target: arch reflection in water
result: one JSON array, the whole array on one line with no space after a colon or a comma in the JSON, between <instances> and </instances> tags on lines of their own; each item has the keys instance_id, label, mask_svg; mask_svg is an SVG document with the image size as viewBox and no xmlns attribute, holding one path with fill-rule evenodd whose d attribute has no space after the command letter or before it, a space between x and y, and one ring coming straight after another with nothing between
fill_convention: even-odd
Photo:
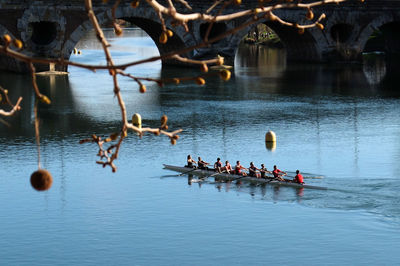
<instances>
[{"instance_id":1,"label":"arch reflection in water","mask_svg":"<svg viewBox=\"0 0 400 266\"><path fill-rule=\"evenodd\" d=\"M77 112L90 116L101 123L108 122L115 122L120 112L117 102L113 98L113 83L107 71L100 71L93 73L78 68L70 67L70 73L71 89L72 89L77 108ZM125 28L123 37L116 37L111 29L106 29L104 33L112 45L110 48L113 58L116 63L123 63L130 62L153 56L159 56L158 50L151 38L141 29L135 27L133 28ZM139 88L136 82L128 78L120 78L119 82L127 109L128 116L130 117L135 113L151 113L157 110L161 113L158 107L159 105L158 87L155 83L143 82L148 89L145 94L139 93ZM76 47L84 51L82 55L70 57L75 61L96 64L100 64L104 63L104 55L95 35L94 30L79 41ZM139 66L131 67L126 71L141 77L146 77L159 78L161 74L161 62L150 62Z\"/></svg>"},{"instance_id":2,"label":"arch reflection in water","mask_svg":"<svg viewBox=\"0 0 400 266\"><path fill-rule=\"evenodd\" d=\"M373 86L380 84L386 75L387 70L386 67L386 63L384 57L380 54L373 53L371 54L365 54L363 57L363 71L367 80L368 83Z\"/></svg>"}]
</instances>

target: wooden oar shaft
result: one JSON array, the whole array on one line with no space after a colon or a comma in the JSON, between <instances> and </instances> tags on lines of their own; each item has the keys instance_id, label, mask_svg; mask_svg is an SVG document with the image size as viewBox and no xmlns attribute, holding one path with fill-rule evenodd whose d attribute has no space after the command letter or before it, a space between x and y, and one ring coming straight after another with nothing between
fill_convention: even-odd
<instances>
[{"instance_id":1,"label":"wooden oar shaft","mask_svg":"<svg viewBox=\"0 0 400 266\"><path fill-rule=\"evenodd\" d=\"M181 176L183 175L194 171L198 169L196 168L194 168L186 172L184 172L178 175Z\"/></svg>"}]
</instances>

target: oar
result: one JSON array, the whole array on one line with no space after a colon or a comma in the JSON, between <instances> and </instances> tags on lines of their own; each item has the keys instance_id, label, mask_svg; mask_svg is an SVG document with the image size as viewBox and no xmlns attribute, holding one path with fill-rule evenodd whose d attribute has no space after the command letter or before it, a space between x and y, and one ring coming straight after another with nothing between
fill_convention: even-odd
<instances>
[{"instance_id":1,"label":"oar","mask_svg":"<svg viewBox=\"0 0 400 266\"><path fill-rule=\"evenodd\" d=\"M194 171L198 169L196 168L194 168L186 172L184 172L178 175L179 176L181 176Z\"/></svg>"},{"instance_id":2,"label":"oar","mask_svg":"<svg viewBox=\"0 0 400 266\"><path fill-rule=\"evenodd\" d=\"M242 176L229 180L230 181L235 181L240 179L244 177L246 177L242 175Z\"/></svg>"},{"instance_id":3,"label":"oar","mask_svg":"<svg viewBox=\"0 0 400 266\"><path fill-rule=\"evenodd\" d=\"M324 177L323 175L319 175L310 173L305 173L301 172L301 175L302 173L304 179L323 179ZM290 171L288 171L286 172L290 174L287 176L294 177L296 174L296 172Z\"/></svg>"},{"instance_id":4,"label":"oar","mask_svg":"<svg viewBox=\"0 0 400 266\"><path fill-rule=\"evenodd\" d=\"M215 176L218 174L226 172L226 170L222 170L224 171L214 173L208 176L206 176L200 179L204 179Z\"/></svg>"}]
</instances>

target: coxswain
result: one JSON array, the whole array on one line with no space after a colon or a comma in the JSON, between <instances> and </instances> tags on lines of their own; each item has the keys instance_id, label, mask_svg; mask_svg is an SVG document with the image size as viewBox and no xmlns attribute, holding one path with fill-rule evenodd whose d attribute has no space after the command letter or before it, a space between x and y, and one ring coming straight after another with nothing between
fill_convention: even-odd
<instances>
[{"instance_id":1,"label":"coxswain","mask_svg":"<svg viewBox=\"0 0 400 266\"><path fill-rule=\"evenodd\" d=\"M196 161L192 159L191 155L188 155L187 158L187 165L185 167L193 168L196 166L193 164L196 164Z\"/></svg>"},{"instance_id":2,"label":"coxswain","mask_svg":"<svg viewBox=\"0 0 400 266\"><path fill-rule=\"evenodd\" d=\"M264 164L261 164L261 168L259 169L260 173L260 177L265 179L269 178L266 176L266 173L272 173L266 169L268 168L265 168Z\"/></svg>"},{"instance_id":3,"label":"coxswain","mask_svg":"<svg viewBox=\"0 0 400 266\"><path fill-rule=\"evenodd\" d=\"M222 169L222 170L228 172L226 173L231 174L233 169L232 168L231 164L230 164L228 160L227 162L226 160L225 165Z\"/></svg>"},{"instance_id":4,"label":"coxswain","mask_svg":"<svg viewBox=\"0 0 400 266\"><path fill-rule=\"evenodd\" d=\"M201 159L201 157L198 157L198 162L197 162L199 170L200 169L208 170L206 169L208 169L207 166L208 165L210 164L206 162Z\"/></svg>"},{"instance_id":5,"label":"coxswain","mask_svg":"<svg viewBox=\"0 0 400 266\"><path fill-rule=\"evenodd\" d=\"M260 177L260 176L256 171L260 169L256 168L253 162L250 162L250 167L248 169L249 173L248 176L253 177L261 178Z\"/></svg>"},{"instance_id":6,"label":"coxswain","mask_svg":"<svg viewBox=\"0 0 400 266\"><path fill-rule=\"evenodd\" d=\"M214 164L214 170L217 172L221 173L222 163L220 160L220 158L217 158L217 160Z\"/></svg>"},{"instance_id":7,"label":"coxswain","mask_svg":"<svg viewBox=\"0 0 400 266\"><path fill-rule=\"evenodd\" d=\"M276 165L274 165L274 171L273 169L272 173L275 179L279 180L280 181L286 181L281 177L287 174L285 173L287 172L284 172L279 169L278 169Z\"/></svg>"},{"instance_id":8,"label":"coxswain","mask_svg":"<svg viewBox=\"0 0 400 266\"><path fill-rule=\"evenodd\" d=\"M304 184L304 179L302 175L301 175L299 170L296 170L296 175L293 180L293 182L301 184Z\"/></svg>"},{"instance_id":9,"label":"coxswain","mask_svg":"<svg viewBox=\"0 0 400 266\"><path fill-rule=\"evenodd\" d=\"M248 170L247 168L243 167L240 163L240 161L237 161L236 163L235 170L236 171L234 171L236 175L240 175L244 176L248 175L244 172L242 172L242 169L247 170Z\"/></svg>"}]
</instances>

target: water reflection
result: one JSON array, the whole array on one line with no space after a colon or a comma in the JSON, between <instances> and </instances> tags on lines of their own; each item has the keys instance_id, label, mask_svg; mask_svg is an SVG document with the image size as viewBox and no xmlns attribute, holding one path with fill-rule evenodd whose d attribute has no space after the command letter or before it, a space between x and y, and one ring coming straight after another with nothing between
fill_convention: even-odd
<instances>
[{"instance_id":1,"label":"water reflection","mask_svg":"<svg viewBox=\"0 0 400 266\"><path fill-rule=\"evenodd\" d=\"M363 71L369 84L373 86L379 85L385 77L387 71L386 66L386 62L384 56L374 55L376 54L369 54L371 55L366 55L362 58L364 58L363 65Z\"/></svg>"},{"instance_id":2,"label":"water reflection","mask_svg":"<svg viewBox=\"0 0 400 266\"><path fill-rule=\"evenodd\" d=\"M235 62L235 67L242 70L240 71L235 71L235 75L240 76L245 76L246 78L250 78L253 76L265 76L267 75L272 78L277 78L282 76L282 72L286 69L287 65L286 60L286 54L285 50L281 49L273 48L267 48L264 46L257 45L241 44L237 52ZM252 72L246 72L244 69L248 67L257 67L256 71Z\"/></svg>"},{"instance_id":3,"label":"water reflection","mask_svg":"<svg viewBox=\"0 0 400 266\"><path fill-rule=\"evenodd\" d=\"M387 61L384 56L378 55L369 55L364 57L364 61L360 64L339 64L335 65L317 64L301 64L295 63L287 64L286 59L285 50L279 49L266 48L262 46L241 44L236 57L235 66L235 74L242 86L251 91L258 91L262 90L272 93L314 96L332 94L359 96L373 96L380 95L394 97L398 97L400 94L399 90L395 91L391 88L400 81L400 77L395 74L397 70L396 65L393 61ZM256 85L248 80L254 77L263 80L262 84ZM364 90L358 90L361 86Z\"/></svg>"}]
</instances>

